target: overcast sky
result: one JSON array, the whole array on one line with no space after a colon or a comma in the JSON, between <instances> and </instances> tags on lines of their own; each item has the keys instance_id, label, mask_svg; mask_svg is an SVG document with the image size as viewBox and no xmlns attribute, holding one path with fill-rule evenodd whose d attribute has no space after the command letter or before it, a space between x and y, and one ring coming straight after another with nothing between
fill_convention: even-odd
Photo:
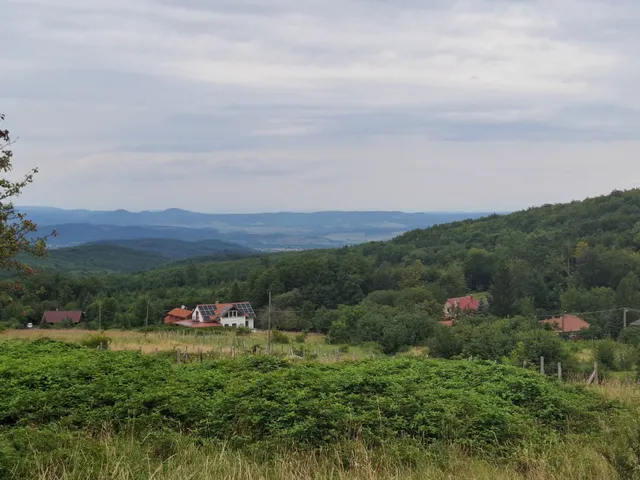
<instances>
[{"instance_id":1,"label":"overcast sky","mask_svg":"<svg viewBox=\"0 0 640 480\"><path fill-rule=\"evenodd\" d=\"M0 111L8 116L4 124L18 140L13 150L17 173L38 165L41 173L18 203L62 207L136 210L178 207L207 212L237 212L369 209L502 211L608 193L614 189L640 187L640 0L0 0Z\"/></svg>"}]
</instances>

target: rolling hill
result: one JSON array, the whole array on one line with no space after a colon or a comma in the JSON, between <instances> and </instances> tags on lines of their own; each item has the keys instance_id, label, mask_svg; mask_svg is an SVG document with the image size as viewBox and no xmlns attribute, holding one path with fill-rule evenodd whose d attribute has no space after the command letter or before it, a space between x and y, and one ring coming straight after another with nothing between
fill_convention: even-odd
<instances>
[{"instance_id":1,"label":"rolling hill","mask_svg":"<svg viewBox=\"0 0 640 480\"><path fill-rule=\"evenodd\" d=\"M92 244L96 245L115 245L129 249L141 251L174 260L179 260L196 257L218 256L220 257L225 254L247 254L252 252L252 250L237 244L214 239L196 241L192 242L174 239L162 238L140 238L136 239L103 240Z\"/></svg>"},{"instance_id":2,"label":"rolling hill","mask_svg":"<svg viewBox=\"0 0 640 480\"><path fill-rule=\"evenodd\" d=\"M282 320L287 328L327 330L334 321L341 319L356 333L357 317L364 312L379 315L391 308L398 314L417 312L436 317L441 315L443 302L448 298L472 293L489 292L491 312L503 317L519 315L536 316L556 314L560 312L593 312L625 307L640 307L640 190L632 190L572 203L538 207L511 214L455 222L412 231L393 240L332 249L297 252L232 261L173 264L135 275L100 277L100 288L91 294L112 295L124 309L135 297L153 291L160 308L239 297L251 301L258 310L266 305L271 290L275 310L295 312ZM57 287L42 300L69 303L77 302L81 293L93 287L78 282L60 299ZM607 335L616 336L621 328L620 318L593 319ZM352 315L337 310L341 305L361 309ZM40 278L30 279L30 288L37 289Z\"/></svg>"},{"instance_id":3,"label":"rolling hill","mask_svg":"<svg viewBox=\"0 0 640 480\"><path fill-rule=\"evenodd\" d=\"M116 245L84 245L80 246L51 250L45 258L29 261L38 267L54 271L76 273L131 273L153 269L170 262L169 258L156 254Z\"/></svg>"}]
</instances>

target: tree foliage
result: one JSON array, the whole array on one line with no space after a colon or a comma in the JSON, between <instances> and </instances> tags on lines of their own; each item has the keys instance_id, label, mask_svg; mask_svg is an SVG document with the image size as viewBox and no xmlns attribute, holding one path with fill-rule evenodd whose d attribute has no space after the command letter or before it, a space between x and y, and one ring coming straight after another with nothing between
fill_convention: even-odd
<instances>
[{"instance_id":1,"label":"tree foliage","mask_svg":"<svg viewBox=\"0 0 640 480\"><path fill-rule=\"evenodd\" d=\"M0 173L2 177L0 181L0 273L10 271L20 275L32 273L33 269L18 257L22 254L28 254L38 257L45 256L45 238L34 238L37 231L37 225L26 218L25 214L18 211L13 204L13 199L19 196L23 189L32 182L37 169L33 169L19 180L13 180L8 177L13 168L12 160L13 154L11 147L13 143L8 130L0 128ZM14 281L9 283L5 282L0 293L6 295L8 290L20 290L23 285L19 282ZM5 118L4 114L0 114L0 123L4 122Z\"/></svg>"}]
</instances>

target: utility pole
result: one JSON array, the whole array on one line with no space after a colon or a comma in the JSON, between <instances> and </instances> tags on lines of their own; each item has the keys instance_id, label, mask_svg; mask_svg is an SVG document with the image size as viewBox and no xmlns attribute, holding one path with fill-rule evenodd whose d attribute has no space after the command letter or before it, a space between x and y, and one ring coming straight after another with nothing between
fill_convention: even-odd
<instances>
[{"instance_id":1,"label":"utility pole","mask_svg":"<svg viewBox=\"0 0 640 480\"><path fill-rule=\"evenodd\" d=\"M269 295L268 316L268 336L267 341L268 339L267 347L267 351L269 355L271 352L271 291L269 291Z\"/></svg>"},{"instance_id":2,"label":"utility pole","mask_svg":"<svg viewBox=\"0 0 640 480\"><path fill-rule=\"evenodd\" d=\"M149 313L150 302L148 299L147 304L146 316L145 323L145 327L148 327Z\"/></svg>"},{"instance_id":3,"label":"utility pole","mask_svg":"<svg viewBox=\"0 0 640 480\"><path fill-rule=\"evenodd\" d=\"M627 318L628 308L624 308L623 311L623 328L626 329L627 327Z\"/></svg>"}]
</instances>

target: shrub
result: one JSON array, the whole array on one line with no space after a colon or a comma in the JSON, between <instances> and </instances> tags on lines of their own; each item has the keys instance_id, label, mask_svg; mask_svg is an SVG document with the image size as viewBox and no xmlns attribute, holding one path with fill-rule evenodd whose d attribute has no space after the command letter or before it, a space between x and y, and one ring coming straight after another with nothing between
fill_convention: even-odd
<instances>
[{"instance_id":1,"label":"shrub","mask_svg":"<svg viewBox=\"0 0 640 480\"><path fill-rule=\"evenodd\" d=\"M99 433L106 428L143 434L162 431L187 432L202 442L227 441L233 446L255 446L272 453L287 444L302 449L330 445L349 439L355 431L366 445L382 445L400 437L420 443L451 442L467 448L488 449L561 434L568 430L576 434L593 432L612 411L613 406L597 394L581 388L561 384L526 370L487 362L452 361L412 358L370 360L337 364L299 363L276 358L255 356L178 365L160 356L146 356L131 352L95 351L50 340L42 342L2 342L0 353L0 385L0 424L9 431L25 424L36 428L64 424L67 428ZM175 447L170 434L158 455L170 455ZM44 404L48 408L32 408Z\"/></svg>"},{"instance_id":2,"label":"shrub","mask_svg":"<svg viewBox=\"0 0 640 480\"><path fill-rule=\"evenodd\" d=\"M289 344L290 340L288 336L280 331L278 330L272 330L271 333L271 341L276 344Z\"/></svg>"},{"instance_id":3,"label":"shrub","mask_svg":"<svg viewBox=\"0 0 640 480\"><path fill-rule=\"evenodd\" d=\"M296 335L294 341L297 343L305 343L306 339L306 333L303 332Z\"/></svg>"},{"instance_id":4,"label":"shrub","mask_svg":"<svg viewBox=\"0 0 640 480\"><path fill-rule=\"evenodd\" d=\"M235 334L238 336L244 336L249 335L252 333L252 329L247 327L241 327L243 326L235 328Z\"/></svg>"},{"instance_id":5,"label":"shrub","mask_svg":"<svg viewBox=\"0 0 640 480\"><path fill-rule=\"evenodd\" d=\"M631 328L624 329L621 335L620 340L624 343L635 346L636 347L640 347L640 328L634 327L629 327Z\"/></svg>"},{"instance_id":6,"label":"shrub","mask_svg":"<svg viewBox=\"0 0 640 480\"><path fill-rule=\"evenodd\" d=\"M349 345L347 344L343 344L338 347L338 351L341 353L348 353L349 351Z\"/></svg>"},{"instance_id":7,"label":"shrub","mask_svg":"<svg viewBox=\"0 0 640 480\"><path fill-rule=\"evenodd\" d=\"M112 340L111 338L102 334L96 334L84 338L81 342L82 345L89 348L93 348L97 349L104 350L108 349L110 344Z\"/></svg>"},{"instance_id":8,"label":"shrub","mask_svg":"<svg viewBox=\"0 0 640 480\"><path fill-rule=\"evenodd\" d=\"M616 367L616 350L617 344L612 340L601 340L596 343L595 350L595 355L599 365L601 368L606 369L614 370Z\"/></svg>"},{"instance_id":9,"label":"shrub","mask_svg":"<svg viewBox=\"0 0 640 480\"><path fill-rule=\"evenodd\" d=\"M622 344L618 344L616 349L615 356L615 361L617 369L621 371L627 371L632 370L633 366L637 363L638 359L638 350L633 346Z\"/></svg>"}]
</instances>

